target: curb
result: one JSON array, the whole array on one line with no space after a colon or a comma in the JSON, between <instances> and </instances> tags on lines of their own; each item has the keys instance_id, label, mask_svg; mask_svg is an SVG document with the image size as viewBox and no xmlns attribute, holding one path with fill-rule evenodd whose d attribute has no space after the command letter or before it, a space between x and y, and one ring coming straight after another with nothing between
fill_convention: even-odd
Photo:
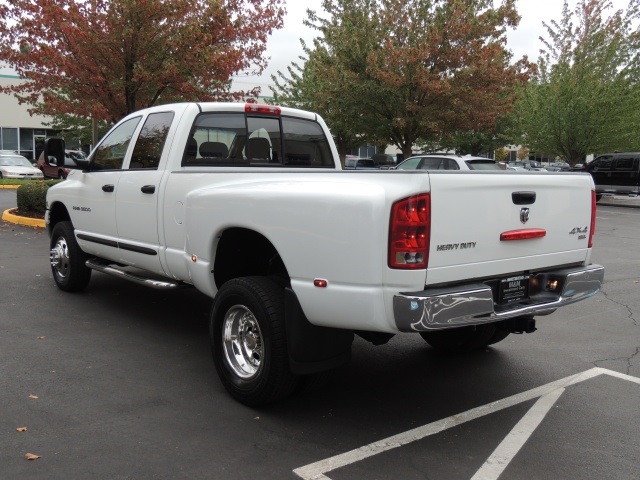
<instances>
[{"instance_id":1,"label":"curb","mask_svg":"<svg viewBox=\"0 0 640 480\"><path fill-rule=\"evenodd\" d=\"M7 222L25 226L44 228L46 227L45 220L19 216L11 214L10 211L14 209L8 209L3 212L2 216L2 220Z\"/></svg>"},{"instance_id":2,"label":"curb","mask_svg":"<svg viewBox=\"0 0 640 480\"><path fill-rule=\"evenodd\" d=\"M0 189L17 189L22 185L0 185Z\"/></svg>"}]
</instances>

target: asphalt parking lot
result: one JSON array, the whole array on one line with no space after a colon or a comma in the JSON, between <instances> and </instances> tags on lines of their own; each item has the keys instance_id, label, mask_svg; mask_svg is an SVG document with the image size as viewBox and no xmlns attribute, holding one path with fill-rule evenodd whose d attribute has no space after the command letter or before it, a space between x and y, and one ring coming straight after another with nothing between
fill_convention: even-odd
<instances>
[{"instance_id":1,"label":"asphalt parking lot","mask_svg":"<svg viewBox=\"0 0 640 480\"><path fill-rule=\"evenodd\" d=\"M378 348L356 339L351 362L318 387L266 408L251 409L232 401L216 378L206 337L210 301L196 291L159 292L96 273L86 292L66 295L54 286L48 263L48 239L43 230L0 222L0 478L55 479L333 479L640 479L640 209L623 207L612 198L599 205L593 262L606 266L605 284L598 296L538 319L538 331L528 335L512 335L492 348L459 357L436 354L418 336L400 335ZM0 190L0 211L15 205L15 192ZM31 461L23 458L28 452L41 457Z\"/></svg>"}]
</instances>

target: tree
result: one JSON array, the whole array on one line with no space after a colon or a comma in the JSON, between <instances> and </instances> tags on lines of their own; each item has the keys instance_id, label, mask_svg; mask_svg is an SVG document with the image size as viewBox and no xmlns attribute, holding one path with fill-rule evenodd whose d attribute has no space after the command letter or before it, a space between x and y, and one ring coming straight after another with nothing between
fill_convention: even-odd
<instances>
[{"instance_id":1,"label":"tree","mask_svg":"<svg viewBox=\"0 0 640 480\"><path fill-rule=\"evenodd\" d=\"M314 26L321 34L314 44L314 55L306 60L317 64L312 68L323 79L315 84L328 89L324 92L330 102L340 106L343 114L372 144L391 143L400 148L405 156L411 155L414 145L438 142L447 132L456 131L491 132L500 113L511 109L515 87L528 79L530 65L524 59L511 66L511 54L505 48L506 27L515 27L519 21L513 0L506 0L496 9L490 0L324 0L322 6L329 17L323 18L310 11L307 24Z\"/></svg>"},{"instance_id":2,"label":"tree","mask_svg":"<svg viewBox=\"0 0 640 480\"><path fill-rule=\"evenodd\" d=\"M638 50L640 46L639 15L639 0L631 0L627 11L618 10L608 17L605 13L613 7L609 0L580 0L572 13L565 0L561 20L544 23L548 38L541 38L545 46L538 61L539 71L523 94L516 108L514 118L523 134L522 142L534 150L562 156L572 165L583 162L587 154L617 150L639 149L640 143L637 134L640 123L640 75Z\"/></svg>"},{"instance_id":3,"label":"tree","mask_svg":"<svg viewBox=\"0 0 640 480\"><path fill-rule=\"evenodd\" d=\"M65 139L68 145L71 142L76 143L82 146L88 146L94 143L92 136L92 121L88 118L65 114L63 115L54 115L50 121L43 123L52 129L63 133ZM102 138L112 126L111 122L103 121L99 121L97 125L97 132L98 138Z\"/></svg>"},{"instance_id":4,"label":"tree","mask_svg":"<svg viewBox=\"0 0 640 480\"><path fill-rule=\"evenodd\" d=\"M17 86L3 88L3 93L15 93L20 101L35 105L29 112L45 115L70 114L115 122L125 115L141 108L178 100L216 100L237 99L256 92L231 92L230 76L248 68L257 73L264 69L266 60L263 56L267 37L273 30L282 26L284 0L92 0L88 2L71 0L5 0L0 6L0 60L12 67L25 82Z\"/></svg>"},{"instance_id":5,"label":"tree","mask_svg":"<svg viewBox=\"0 0 640 480\"><path fill-rule=\"evenodd\" d=\"M287 68L288 78L282 71L272 76L275 87L273 91L275 103L308 110L316 112L322 116L329 126L342 162L349 149L359 146L363 141L361 133L357 126L357 119L349 118L348 111L344 109L344 102L335 101L336 96L340 93L336 88L332 76L318 68L327 62L322 59L316 60L319 56L327 54L321 47L313 50L301 41L306 56L299 59L304 62L302 67L298 62L294 62Z\"/></svg>"},{"instance_id":6,"label":"tree","mask_svg":"<svg viewBox=\"0 0 640 480\"><path fill-rule=\"evenodd\" d=\"M507 149L503 147L500 147L495 150L495 158L496 162L504 162L507 158L509 155L509 153Z\"/></svg>"},{"instance_id":7,"label":"tree","mask_svg":"<svg viewBox=\"0 0 640 480\"><path fill-rule=\"evenodd\" d=\"M516 157L518 160L522 161L528 158L529 154L529 149L525 147L520 147L517 152Z\"/></svg>"},{"instance_id":8,"label":"tree","mask_svg":"<svg viewBox=\"0 0 640 480\"><path fill-rule=\"evenodd\" d=\"M439 147L448 150L453 150L459 154L468 154L476 156L483 154L491 156L496 149L507 144L513 144L516 137L512 136L511 128L510 109L498 113L493 128L486 128L483 132L469 131L455 131L443 134Z\"/></svg>"}]
</instances>

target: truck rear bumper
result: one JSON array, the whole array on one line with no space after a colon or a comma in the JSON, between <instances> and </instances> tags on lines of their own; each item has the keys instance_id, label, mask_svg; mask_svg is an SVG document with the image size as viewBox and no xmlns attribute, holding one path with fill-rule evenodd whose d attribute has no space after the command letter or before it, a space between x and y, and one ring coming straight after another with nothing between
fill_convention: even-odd
<instances>
[{"instance_id":1,"label":"truck rear bumper","mask_svg":"<svg viewBox=\"0 0 640 480\"><path fill-rule=\"evenodd\" d=\"M494 322L523 315L541 315L553 312L556 308L582 300L595 295L600 289L604 276L604 267L595 264L585 267L560 269L538 272L529 276L530 290L527 298L507 305L497 304L497 291L499 280L492 280L485 283L462 284L449 287L433 288L417 292L401 293L394 296L393 301L394 318L399 331L406 332L436 330Z\"/></svg>"}]
</instances>

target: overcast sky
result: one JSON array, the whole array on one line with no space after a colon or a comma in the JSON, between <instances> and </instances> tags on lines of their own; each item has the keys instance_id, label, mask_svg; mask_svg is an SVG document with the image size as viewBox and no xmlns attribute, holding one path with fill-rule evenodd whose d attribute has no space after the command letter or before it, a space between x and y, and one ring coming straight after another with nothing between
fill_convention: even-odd
<instances>
[{"instance_id":1,"label":"overcast sky","mask_svg":"<svg viewBox=\"0 0 640 480\"><path fill-rule=\"evenodd\" d=\"M292 61L297 61L299 56L303 54L299 39L303 38L307 44L311 45L316 32L304 26L303 21L306 17L306 8L322 13L321 0L287 0L287 15L284 21L284 27L272 35L268 42L267 55L271 58L267 71L260 77L237 76L234 80L239 89L247 89L256 86L261 86L263 95L270 95L271 74L275 74L279 70L285 72ZM545 33L542 26L542 21L560 20L564 0L516 0L517 7L521 20L517 30L508 30L508 48L514 52L514 58L520 58L524 55L528 55L531 61L537 61L542 44L539 40L539 36ZM623 9L627 7L629 0L612 0L615 9ZM569 8L573 11L577 2L576 0L569 0Z\"/></svg>"}]
</instances>

